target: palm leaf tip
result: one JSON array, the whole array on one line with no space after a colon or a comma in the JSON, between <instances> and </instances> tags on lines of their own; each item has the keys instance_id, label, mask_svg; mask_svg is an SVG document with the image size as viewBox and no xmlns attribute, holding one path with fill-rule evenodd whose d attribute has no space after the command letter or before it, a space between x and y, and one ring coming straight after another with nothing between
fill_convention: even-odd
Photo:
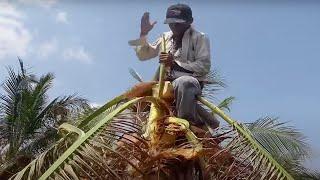
<instances>
[{"instance_id":1,"label":"palm leaf tip","mask_svg":"<svg viewBox=\"0 0 320 180\"><path fill-rule=\"evenodd\" d=\"M211 71L207 74L207 78L208 84L210 84L217 87L223 88L227 87L226 81L224 77L221 76L217 69L215 69Z\"/></svg>"},{"instance_id":2,"label":"palm leaf tip","mask_svg":"<svg viewBox=\"0 0 320 180\"><path fill-rule=\"evenodd\" d=\"M230 113L230 107L233 102L235 99L236 98L232 96L230 97L229 97L223 100L218 106L220 109L224 110L225 109L229 111Z\"/></svg>"},{"instance_id":3,"label":"palm leaf tip","mask_svg":"<svg viewBox=\"0 0 320 180\"><path fill-rule=\"evenodd\" d=\"M129 68L129 72L133 78L140 82L143 82L143 80L141 76L137 73L137 71L132 68Z\"/></svg>"}]
</instances>

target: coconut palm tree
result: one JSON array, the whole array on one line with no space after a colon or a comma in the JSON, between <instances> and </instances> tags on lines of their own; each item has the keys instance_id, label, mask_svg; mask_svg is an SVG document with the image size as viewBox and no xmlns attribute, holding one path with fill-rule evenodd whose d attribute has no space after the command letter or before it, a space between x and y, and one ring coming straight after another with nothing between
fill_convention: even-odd
<instances>
[{"instance_id":1,"label":"coconut palm tree","mask_svg":"<svg viewBox=\"0 0 320 180\"><path fill-rule=\"evenodd\" d=\"M267 122L246 124L239 123L228 116L222 109L228 110L233 97L227 98L218 105L214 105L203 97L199 97L199 101L217 116L226 121L227 125L208 133L209 129L194 127L186 120L174 117L174 109L172 105L172 94L170 90L170 83L163 82L164 66L160 64L160 77L159 83L153 82L142 82L136 85L128 91L111 100L74 126L67 123L62 124L59 128L59 132L64 134L58 142L44 152L18 173L10 178L15 179L143 179L272 179L290 179L299 178L307 174L295 174L293 170L294 164L290 164L290 168L279 158L281 149L288 149L281 153L286 154L286 161L296 153L307 153L305 148L302 144L299 134L288 139L288 131L274 133L272 138L276 136L280 140L269 140L273 131L287 130L281 125L264 126L272 124ZM280 142L285 136L289 142ZM142 81L138 74L134 73L138 80ZM214 85L220 84L213 81Z\"/></svg>"},{"instance_id":2,"label":"coconut palm tree","mask_svg":"<svg viewBox=\"0 0 320 180\"><path fill-rule=\"evenodd\" d=\"M9 76L2 85L4 92L0 97L0 134L2 150L2 155L5 162L1 168L5 168L16 162L17 159L20 155L33 157L32 156L42 152L48 145L52 143L58 138L56 134L59 125L67 121L69 121L79 113L89 108L87 100L74 95L54 98L53 100L49 101L48 92L52 85L54 77L52 73L46 74L38 78L34 75L27 72L23 64L22 60L19 59L20 71L16 72L9 66L8 71Z\"/></svg>"},{"instance_id":3,"label":"coconut palm tree","mask_svg":"<svg viewBox=\"0 0 320 180\"><path fill-rule=\"evenodd\" d=\"M29 178L34 179L44 179L51 177L77 179L85 178L94 179L139 179L144 178L149 179L171 177L186 177L178 173L183 169L190 169L188 176L193 177L224 178L228 179L261 176L262 169L267 168L264 164L269 160L273 168L268 172L264 171L266 176L270 176L274 173L278 177L285 176L286 171L281 168L278 164L274 165L274 159L267 154L262 154L260 147L252 139L246 140L237 132L236 127L222 129L213 137L205 135L201 138L196 138L187 128L188 124L183 125L185 121L177 119L167 119L173 123L163 124L168 134L164 132L160 125L148 124L155 127L157 131L150 131L149 139L144 137L148 122L154 115L150 114L148 109L153 109L147 103L151 101L158 108L170 115L170 111L162 101L149 97L144 97L128 99L128 92L114 99L99 109L76 127L64 123L59 129L68 133L57 143L23 169L23 170L14 176L15 179ZM249 160L256 160L258 165L254 166ZM251 149L250 157L244 148ZM180 133L180 139L175 139ZM203 168L203 172L198 170Z\"/></svg>"},{"instance_id":4,"label":"coconut palm tree","mask_svg":"<svg viewBox=\"0 0 320 180\"><path fill-rule=\"evenodd\" d=\"M129 91L119 96L107 103L77 125L77 127L66 124L60 125L60 132L65 132L64 136L55 144L13 177L13 179L45 179L50 178L73 179L170 179L242 179L246 178L275 179L294 179L291 175L254 139L247 127L234 121L216 106L201 98L199 100L228 122L230 126L222 127L212 135L205 132L201 134L201 130L195 133L190 130L191 126L185 120L172 117L173 114L170 105L161 98L157 98L158 91L155 91L156 96L149 96L154 83L139 83ZM221 102L220 107L226 108L230 100Z\"/></svg>"}]
</instances>

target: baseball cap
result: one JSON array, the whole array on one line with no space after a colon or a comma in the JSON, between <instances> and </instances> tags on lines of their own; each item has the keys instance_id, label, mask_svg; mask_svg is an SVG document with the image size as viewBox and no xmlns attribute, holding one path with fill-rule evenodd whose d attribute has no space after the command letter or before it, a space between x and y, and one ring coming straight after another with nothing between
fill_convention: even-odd
<instances>
[{"instance_id":1,"label":"baseball cap","mask_svg":"<svg viewBox=\"0 0 320 180\"><path fill-rule=\"evenodd\" d=\"M190 7L188 5L184 4L174 4L176 5L172 5L167 9L166 18L164 22L165 24L174 23L186 23L192 21L192 11Z\"/></svg>"}]
</instances>

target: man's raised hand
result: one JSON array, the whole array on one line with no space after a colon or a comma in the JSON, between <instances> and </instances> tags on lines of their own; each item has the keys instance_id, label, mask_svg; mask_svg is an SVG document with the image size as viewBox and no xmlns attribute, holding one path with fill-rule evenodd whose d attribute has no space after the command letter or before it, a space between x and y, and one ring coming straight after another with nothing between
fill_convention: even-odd
<instances>
[{"instance_id":1,"label":"man's raised hand","mask_svg":"<svg viewBox=\"0 0 320 180\"><path fill-rule=\"evenodd\" d=\"M144 36L148 34L152 29L157 22L155 21L151 23L150 20L149 16L149 12L145 12L142 17L141 20L141 27L140 36Z\"/></svg>"}]
</instances>

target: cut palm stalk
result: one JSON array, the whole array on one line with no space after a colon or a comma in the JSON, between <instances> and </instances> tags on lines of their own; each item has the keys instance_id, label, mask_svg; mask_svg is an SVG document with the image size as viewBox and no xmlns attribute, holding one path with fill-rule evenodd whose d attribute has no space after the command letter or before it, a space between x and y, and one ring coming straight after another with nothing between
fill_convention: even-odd
<instances>
[{"instance_id":1,"label":"cut palm stalk","mask_svg":"<svg viewBox=\"0 0 320 180\"><path fill-rule=\"evenodd\" d=\"M159 92L158 97L161 98L163 91L164 86L165 72L165 65L162 63L160 63L160 67L159 80ZM162 52L165 52L166 54L166 42L165 35L163 35L162 38Z\"/></svg>"},{"instance_id":2,"label":"cut palm stalk","mask_svg":"<svg viewBox=\"0 0 320 180\"><path fill-rule=\"evenodd\" d=\"M156 132L157 132L158 124L158 120L163 114L160 108L157 108L152 102L150 109L150 113L148 121L147 126L146 132L142 135L144 138L149 139L151 140L151 144L154 145L158 143L158 138ZM155 86L153 90L153 96L156 97L160 98L162 97L165 81L164 82L165 74L165 67L163 63L160 63L160 67L159 80L158 86ZM163 34L162 39L162 52L166 52L166 44L165 37Z\"/></svg>"}]
</instances>

